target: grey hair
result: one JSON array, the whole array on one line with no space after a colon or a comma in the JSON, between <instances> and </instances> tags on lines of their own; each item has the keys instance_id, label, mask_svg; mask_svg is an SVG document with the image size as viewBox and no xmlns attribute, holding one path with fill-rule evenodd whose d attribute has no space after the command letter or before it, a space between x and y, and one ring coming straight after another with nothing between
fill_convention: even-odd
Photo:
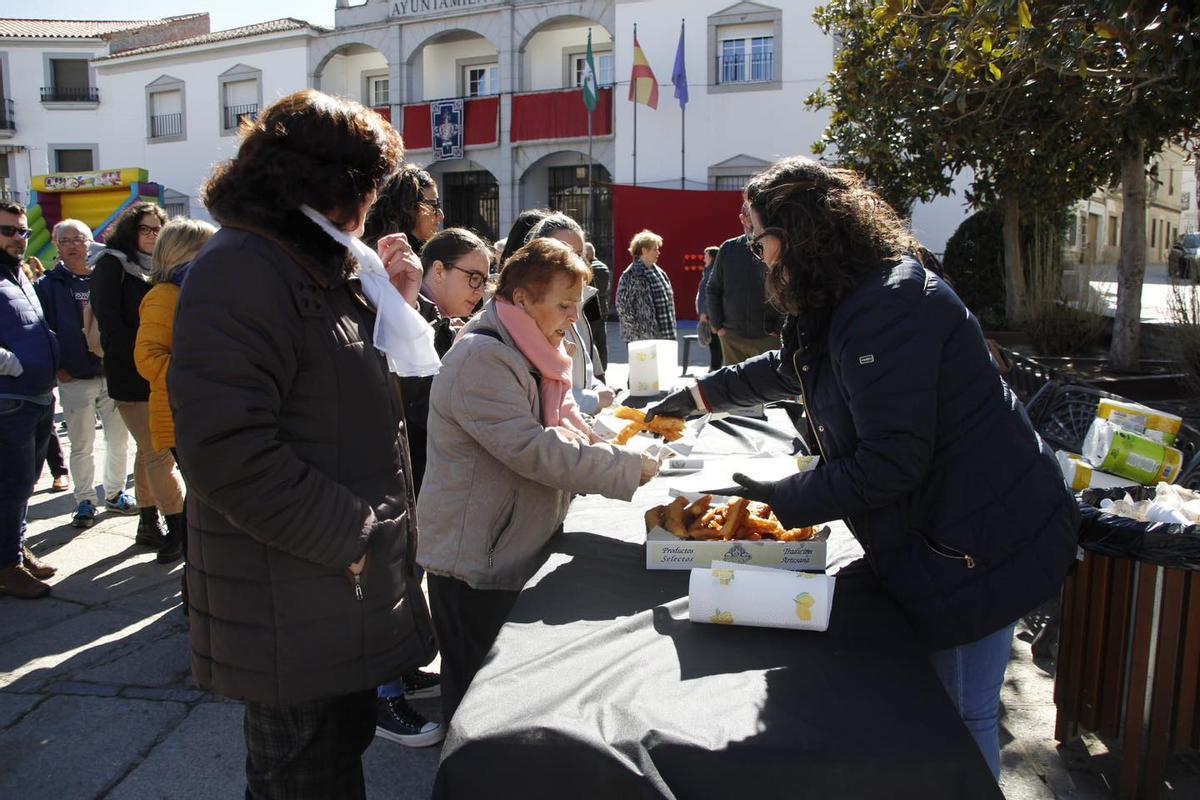
<instances>
[{"instance_id":1,"label":"grey hair","mask_svg":"<svg viewBox=\"0 0 1200 800\"><path fill-rule=\"evenodd\" d=\"M564 230L569 230L578 234L581 240L586 241L586 237L580 225L568 215L560 212L554 212L543 218L531 229L526 237L525 242L528 243L540 238L552 238L557 231Z\"/></svg>"},{"instance_id":2,"label":"grey hair","mask_svg":"<svg viewBox=\"0 0 1200 800\"><path fill-rule=\"evenodd\" d=\"M57 223L52 230L52 241L56 243L60 240L61 236L66 229L73 229L83 234L89 239L93 239L93 234L91 229L84 223L78 219L66 218Z\"/></svg>"}]
</instances>

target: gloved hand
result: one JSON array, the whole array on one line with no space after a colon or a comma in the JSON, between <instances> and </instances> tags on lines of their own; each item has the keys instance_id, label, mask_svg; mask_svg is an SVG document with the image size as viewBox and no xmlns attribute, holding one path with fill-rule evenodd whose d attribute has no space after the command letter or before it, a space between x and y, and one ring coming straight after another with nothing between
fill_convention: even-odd
<instances>
[{"instance_id":1,"label":"gloved hand","mask_svg":"<svg viewBox=\"0 0 1200 800\"><path fill-rule=\"evenodd\" d=\"M741 473L733 473L733 479L743 490L734 492L735 495L743 497L749 500L765 503L770 502L776 481L759 481L751 478Z\"/></svg>"},{"instance_id":2,"label":"gloved hand","mask_svg":"<svg viewBox=\"0 0 1200 800\"><path fill-rule=\"evenodd\" d=\"M690 389L683 389L670 394L663 400L655 405L648 408L645 413L645 421L649 422L658 416L672 417L682 419L697 415L699 410L696 405L694 398Z\"/></svg>"}]
</instances>

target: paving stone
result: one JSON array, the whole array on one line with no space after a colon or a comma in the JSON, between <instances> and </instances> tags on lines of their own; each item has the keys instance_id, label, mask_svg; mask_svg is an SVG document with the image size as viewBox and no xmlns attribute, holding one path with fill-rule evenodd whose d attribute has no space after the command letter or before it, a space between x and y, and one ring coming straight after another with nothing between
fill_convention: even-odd
<instances>
[{"instance_id":1,"label":"paving stone","mask_svg":"<svg viewBox=\"0 0 1200 800\"><path fill-rule=\"evenodd\" d=\"M108 602L119 596L130 594L174 580L177 585L179 578L173 571L183 569L179 563L169 568L154 562L154 553L148 549L136 547L129 538L113 533L90 531L85 535L76 537L55 552L50 560L60 571L50 581L55 597L91 605Z\"/></svg>"},{"instance_id":2,"label":"paving stone","mask_svg":"<svg viewBox=\"0 0 1200 800\"><path fill-rule=\"evenodd\" d=\"M153 797L157 800L204 800L241 797L245 783L245 751L242 730L243 712L241 706L218 703L201 703L191 710L186 719L150 752L148 756L107 795L108 800L142 800Z\"/></svg>"},{"instance_id":3,"label":"paving stone","mask_svg":"<svg viewBox=\"0 0 1200 800\"><path fill-rule=\"evenodd\" d=\"M63 621L86 611L86 607L81 604L59 600L52 595L35 601L24 600L0 595L0 645L31 631L44 630L52 627Z\"/></svg>"},{"instance_id":4,"label":"paving stone","mask_svg":"<svg viewBox=\"0 0 1200 800\"><path fill-rule=\"evenodd\" d=\"M173 612L166 618L175 622L180 629L187 630L187 619L180 610L182 601L179 579L173 571L171 579L141 591L118 597L105 604L108 607L130 611L142 615L154 614L164 611Z\"/></svg>"},{"instance_id":5,"label":"paving stone","mask_svg":"<svg viewBox=\"0 0 1200 800\"><path fill-rule=\"evenodd\" d=\"M363 756L364 775L369 797L388 798L392 800L422 800L431 797L434 781L441 752L441 744L417 749L404 746L384 739L376 738Z\"/></svg>"},{"instance_id":6,"label":"paving stone","mask_svg":"<svg viewBox=\"0 0 1200 800\"><path fill-rule=\"evenodd\" d=\"M187 634L179 632L170 633L135 649L127 650L117 657L95 664L82 666L72 672L72 678L99 683L108 683L147 687L181 686L190 674L190 647Z\"/></svg>"},{"instance_id":7,"label":"paving stone","mask_svg":"<svg viewBox=\"0 0 1200 800\"><path fill-rule=\"evenodd\" d=\"M153 628L161 617L138 617L127 612L99 609L79 614L51 627L29 633L5 643L0 649L0 686L22 691L35 691L45 682L116 655L121 648L133 646L155 636Z\"/></svg>"},{"instance_id":8,"label":"paving stone","mask_svg":"<svg viewBox=\"0 0 1200 800\"><path fill-rule=\"evenodd\" d=\"M45 687L44 691L48 694L54 695L65 694L91 696L116 696L121 687L110 684L92 683L68 680L49 682Z\"/></svg>"},{"instance_id":9,"label":"paving stone","mask_svg":"<svg viewBox=\"0 0 1200 800\"><path fill-rule=\"evenodd\" d=\"M45 699L45 695L39 694L24 694L0 692L0 729L10 726L38 703Z\"/></svg>"},{"instance_id":10,"label":"paving stone","mask_svg":"<svg viewBox=\"0 0 1200 800\"><path fill-rule=\"evenodd\" d=\"M122 697L126 697L153 700L165 700L190 704L204 700L208 694L198 689L135 687L124 688L120 693Z\"/></svg>"},{"instance_id":11,"label":"paving stone","mask_svg":"<svg viewBox=\"0 0 1200 800\"><path fill-rule=\"evenodd\" d=\"M48 699L14 726L0 733L0 798L97 798L138 762L155 741L178 723L187 711L183 704L114 698L56 696ZM176 772L184 773L180 766L185 762L176 762Z\"/></svg>"}]
</instances>

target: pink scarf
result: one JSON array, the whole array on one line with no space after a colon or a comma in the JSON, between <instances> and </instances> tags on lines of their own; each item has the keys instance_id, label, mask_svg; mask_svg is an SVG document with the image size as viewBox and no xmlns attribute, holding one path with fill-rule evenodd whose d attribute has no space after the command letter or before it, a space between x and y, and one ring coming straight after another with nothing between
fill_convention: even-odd
<instances>
[{"instance_id":1,"label":"pink scarf","mask_svg":"<svg viewBox=\"0 0 1200 800\"><path fill-rule=\"evenodd\" d=\"M572 359L562 342L557 346L551 345L532 317L522 309L498 296L493 302L501 322L514 341L518 350L531 362L541 375L541 407L543 424L548 428L557 428L566 433L568 439L580 439L584 444L600 441L580 413L572 395Z\"/></svg>"}]
</instances>

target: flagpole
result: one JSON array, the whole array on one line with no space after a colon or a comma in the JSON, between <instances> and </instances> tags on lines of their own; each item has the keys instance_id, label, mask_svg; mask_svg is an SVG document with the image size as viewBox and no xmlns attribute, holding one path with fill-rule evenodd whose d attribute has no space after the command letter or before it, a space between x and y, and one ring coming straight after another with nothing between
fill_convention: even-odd
<instances>
[{"instance_id":1,"label":"flagpole","mask_svg":"<svg viewBox=\"0 0 1200 800\"><path fill-rule=\"evenodd\" d=\"M636 83L632 83L637 80L631 77L631 89L634 93L633 126L633 185L637 186L637 108L638 104L636 92ZM634 25L634 39L636 48L637 22Z\"/></svg>"},{"instance_id":2,"label":"flagpole","mask_svg":"<svg viewBox=\"0 0 1200 800\"><path fill-rule=\"evenodd\" d=\"M686 128L685 124L686 114L686 104L681 105L681 190L685 190L686 172ZM681 20L681 43L683 40L685 24L685 20Z\"/></svg>"},{"instance_id":3,"label":"flagpole","mask_svg":"<svg viewBox=\"0 0 1200 800\"><path fill-rule=\"evenodd\" d=\"M593 131L592 112L588 111L588 161L587 168L588 182L587 209L586 214L589 234L594 230L593 209Z\"/></svg>"}]
</instances>

